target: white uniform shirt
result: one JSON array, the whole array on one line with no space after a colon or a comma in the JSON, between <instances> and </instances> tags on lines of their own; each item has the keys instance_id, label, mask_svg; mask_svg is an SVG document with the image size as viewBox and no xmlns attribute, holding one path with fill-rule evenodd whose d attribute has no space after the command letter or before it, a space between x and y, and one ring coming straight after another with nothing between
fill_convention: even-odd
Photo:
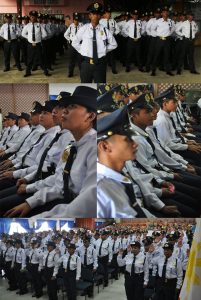
<instances>
[{"instance_id":1,"label":"white uniform shirt","mask_svg":"<svg viewBox=\"0 0 201 300\"><path fill-rule=\"evenodd\" d=\"M197 23L195 21L189 22L187 19L186 21L182 22L176 27L176 34L179 36L184 36L186 38L190 38L190 23L192 24L192 39L194 39L198 31L199 31Z\"/></svg>"},{"instance_id":2,"label":"white uniform shirt","mask_svg":"<svg viewBox=\"0 0 201 300\"><path fill-rule=\"evenodd\" d=\"M161 19L156 20L153 25L153 29L155 32L156 36L165 38L171 36L175 29L175 27L173 21L171 19L167 19L167 21L166 22L163 18L159 18Z\"/></svg>"},{"instance_id":3,"label":"white uniform shirt","mask_svg":"<svg viewBox=\"0 0 201 300\"><path fill-rule=\"evenodd\" d=\"M7 154L16 152L19 148L21 144L29 133L30 133L31 130L29 125L26 125L16 132L13 137L10 141L8 141L7 145L9 148L5 150L6 155Z\"/></svg>"},{"instance_id":4,"label":"white uniform shirt","mask_svg":"<svg viewBox=\"0 0 201 300\"><path fill-rule=\"evenodd\" d=\"M85 252L87 255L86 257L87 261L87 265L93 264L93 268L96 269L97 269L98 265L97 258L97 252L95 248L91 245L90 244L88 248L87 248L84 245L78 248L78 253L81 259L81 263L84 264L84 262ZM86 248L87 250L87 251L86 253Z\"/></svg>"},{"instance_id":5,"label":"white uniform shirt","mask_svg":"<svg viewBox=\"0 0 201 300\"><path fill-rule=\"evenodd\" d=\"M135 21L133 20L129 20L125 25L123 28L123 33L124 31L125 36L127 36L133 39L134 37L134 31ZM142 38L141 37L144 32L143 31L144 29L142 27L142 21L140 20L136 20L137 32L136 32L137 34L136 39Z\"/></svg>"},{"instance_id":6,"label":"white uniform shirt","mask_svg":"<svg viewBox=\"0 0 201 300\"><path fill-rule=\"evenodd\" d=\"M39 270L41 270L47 266L47 268L51 268L55 267L58 263L59 258L59 254L57 253L55 249L50 252L46 251L45 254L44 252L41 261L40 259ZM46 260L47 258L47 263L46 264ZM48 260L47 257L47 255L48 256Z\"/></svg>"},{"instance_id":7,"label":"white uniform shirt","mask_svg":"<svg viewBox=\"0 0 201 300\"><path fill-rule=\"evenodd\" d=\"M149 269L148 262L146 259L145 255L141 252L137 254L135 260L135 266L134 270L135 274L143 273L144 271L144 284L147 284L149 279ZM125 266L126 266L126 271L131 274L133 260L134 256L133 253L129 252L123 259L122 254L119 254L117 257L117 262L120 267Z\"/></svg>"},{"instance_id":8,"label":"white uniform shirt","mask_svg":"<svg viewBox=\"0 0 201 300\"><path fill-rule=\"evenodd\" d=\"M112 249L111 244L108 238L104 240L103 241L100 237L100 240L99 238L96 244L96 249L98 257L103 257L108 256L109 258L109 262L111 262L113 254L112 253Z\"/></svg>"},{"instance_id":9,"label":"white uniform shirt","mask_svg":"<svg viewBox=\"0 0 201 300\"><path fill-rule=\"evenodd\" d=\"M64 34L64 36L69 43L72 43L72 41L76 34L76 32L78 32L78 30L84 25L81 23L79 23L76 27L74 23L72 23L68 28ZM77 31L76 30L77 27Z\"/></svg>"},{"instance_id":10,"label":"white uniform shirt","mask_svg":"<svg viewBox=\"0 0 201 300\"><path fill-rule=\"evenodd\" d=\"M17 28L15 23L8 24L6 23L2 25L0 29L0 37L1 37L6 40L8 40L8 26L10 26L10 32L11 40L17 39L18 35L18 28Z\"/></svg>"},{"instance_id":11,"label":"white uniform shirt","mask_svg":"<svg viewBox=\"0 0 201 300\"><path fill-rule=\"evenodd\" d=\"M12 267L14 267L14 263L18 263L21 264L21 270L26 268L26 257L25 250L22 248L18 248L20 249L15 248L14 251L12 262Z\"/></svg>"},{"instance_id":12,"label":"white uniform shirt","mask_svg":"<svg viewBox=\"0 0 201 300\"><path fill-rule=\"evenodd\" d=\"M91 23L90 24L86 24L81 27L78 31L72 42L72 46L83 56L85 56L91 58L93 57L93 27ZM109 30L103 27L102 25L98 24L96 28L96 34L97 46L98 58L105 57L108 52L113 50L118 47L115 39Z\"/></svg>"},{"instance_id":13,"label":"white uniform shirt","mask_svg":"<svg viewBox=\"0 0 201 300\"><path fill-rule=\"evenodd\" d=\"M64 267L65 272L68 272L67 269L69 258L70 258L70 265L69 267L71 271L76 270L76 280L79 280L81 276L81 261L80 257L76 254L75 253L70 257L70 254L68 253L59 258L59 259L54 269L53 277L54 276L56 276L58 272L58 268L60 264L61 265L63 269Z\"/></svg>"},{"instance_id":14,"label":"white uniform shirt","mask_svg":"<svg viewBox=\"0 0 201 300\"><path fill-rule=\"evenodd\" d=\"M48 36L43 26L39 23L34 23L35 33L35 41L33 41L33 35L32 37L33 29L33 23L27 23L29 24L25 25L22 31L22 37L26 38L28 41L28 42L32 44L39 43Z\"/></svg>"},{"instance_id":15,"label":"white uniform shirt","mask_svg":"<svg viewBox=\"0 0 201 300\"><path fill-rule=\"evenodd\" d=\"M106 18L101 18L103 19L100 19L99 23L105 27L106 28L110 30L110 31L112 34L113 35L117 35L120 31L118 24L115 20L111 18L108 20ZM109 28L108 27L108 21L109 21Z\"/></svg>"},{"instance_id":16,"label":"white uniform shirt","mask_svg":"<svg viewBox=\"0 0 201 300\"><path fill-rule=\"evenodd\" d=\"M9 262L13 260L14 252L14 247L12 246L8 248L6 248L3 252L3 257L5 261L5 262Z\"/></svg>"},{"instance_id":17,"label":"white uniform shirt","mask_svg":"<svg viewBox=\"0 0 201 300\"><path fill-rule=\"evenodd\" d=\"M158 20L155 18L151 18L147 23L146 27L146 31L148 36L156 37L156 31L154 29L154 23Z\"/></svg>"}]
</instances>

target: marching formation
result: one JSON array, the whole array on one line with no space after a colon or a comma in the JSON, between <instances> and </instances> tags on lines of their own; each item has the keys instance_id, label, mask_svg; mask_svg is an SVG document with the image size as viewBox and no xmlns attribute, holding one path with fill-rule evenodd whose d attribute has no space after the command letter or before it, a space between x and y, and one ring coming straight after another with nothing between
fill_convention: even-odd
<instances>
[{"instance_id":1,"label":"marching formation","mask_svg":"<svg viewBox=\"0 0 201 300\"><path fill-rule=\"evenodd\" d=\"M18 16L15 24L12 15L5 14L5 22L0 29L0 36L3 40L5 72L10 70L10 60L12 52L17 70L22 71L21 63L23 62L26 68L25 77L30 76L32 71L35 71L40 66L46 76L50 76L49 70L53 71L52 66L56 64L57 54L63 55L65 50L68 50L69 57L68 72L68 77L73 77L76 63L78 64L81 82L106 82L107 65L111 66L112 74L117 74L116 60L119 60L125 68L125 72L131 72L133 63L140 72L151 72L151 76L156 76L157 67L171 76L174 75L172 71L176 71L177 75L181 75L183 69L187 69L193 74L199 74L196 69L194 58L195 40L199 30L197 24L194 20L194 15L191 11L183 12L170 12L168 7L155 8L152 12L140 12L136 10L122 14L113 19L111 16L112 12L110 7L105 7L96 1L87 8L89 20L81 20L81 14L75 11L73 15L73 22L65 26L65 21L46 14L41 14L36 11L31 11L28 16Z\"/></svg>"},{"instance_id":2,"label":"marching formation","mask_svg":"<svg viewBox=\"0 0 201 300\"><path fill-rule=\"evenodd\" d=\"M200 217L201 213L200 191L201 183L201 132L200 121L197 115L192 115L190 108L185 100L186 91L180 86L172 86L157 96L153 97L153 87L149 85L130 86L119 85L99 85L99 94L97 105L98 118L97 125L98 152L97 175L97 214L99 218L106 217L127 218L140 217ZM200 110L197 105L196 114Z\"/></svg>"},{"instance_id":3,"label":"marching formation","mask_svg":"<svg viewBox=\"0 0 201 300\"><path fill-rule=\"evenodd\" d=\"M8 282L8 290L12 291L17 290L17 294L22 295L29 292L28 288L31 280L33 289L33 297L40 298L45 290L45 286L47 286L47 293L50 300L58 300L57 292L60 288L59 283L62 281L67 293L67 299L76 299L77 288L81 279L85 282L89 281L89 273L92 279L92 284L87 288L86 292L90 298L94 293L94 284L102 284L107 287L109 277L119 280L120 274L123 273L125 277L125 287L126 295L128 300L144 300L145 295L153 296L157 299L174 300L181 289L186 270L193 237L192 225L176 223L167 225L154 225L141 227L140 225L115 225L109 226L98 231L92 230L81 229L65 231L18 234L11 236L4 234L2 236L0 245L1 257L1 269ZM87 279L84 274L88 274Z\"/></svg>"}]
</instances>

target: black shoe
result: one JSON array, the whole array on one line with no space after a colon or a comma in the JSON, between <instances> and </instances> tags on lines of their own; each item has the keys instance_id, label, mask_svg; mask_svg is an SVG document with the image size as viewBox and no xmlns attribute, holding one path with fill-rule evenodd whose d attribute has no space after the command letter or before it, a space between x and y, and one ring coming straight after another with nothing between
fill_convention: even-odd
<instances>
[{"instance_id":1,"label":"black shoe","mask_svg":"<svg viewBox=\"0 0 201 300\"><path fill-rule=\"evenodd\" d=\"M2 71L5 72L10 71L10 68L6 68Z\"/></svg>"},{"instance_id":2,"label":"black shoe","mask_svg":"<svg viewBox=\"0 0 201 300\"><path fill-rule=\"evenodd\" d=\"M154 71L152 71L151 76L156 76L156 72Z\"/></svg>"},{"instance_id":3,"label":"black shoe","mask_svg":"<svg viewBox=\"0 0 201 300\"><path fill-rule=\"evenodd\" d=\"M53 71L55 70L51 67L48 67L48 70Z\"/></svg>"},{"instance_id":4,"label":"black shoe","mask_svg":"<svg viewBox=\"0 0 201 300\"><path fill-rule=\"evenodd\" d=\"M32 297L36 297L36 296L35 292L32 296Z\"/></svg>"},{"instance_id":5,"label":"black shoe","mask_svg":"<svg viewBox=\"0 0 201 300\"><path fill-rule=\"evenodd\" d=\"M68 75L69 79L71 77L73 77L73 73L69 73Z\"/></svg>"},{"instance_id":6,"label":"black shoe","mask_svg":"<svg viewBox=\"0 0 201 300\"><path fill-rule=\"evenodd\" d=\"M125 71L127 72L130 72L130 68L128 67L127 66Z\"/></svg>"},{"instance_id":7,"label":"black shoe","mask_svg":"<svg viewBox=\"0 0 201 300\"><path fill-rule=\"evenodd\" d=\"M144 72L144 69L142 68L137 69L141 72Z\"/></svg>"},{"instance_id":8,"label":"black shoe","mask_svg":"<svg viewBox=\"0 0 201 300\"><path fill-rule=\"evenodd\" d=\"M31 73L27 73L23 76L26 77L31 76Z\"/></svg>"},{"instance_id":9,"label":"black shoe","mask_svg":"<svg viewBox=\"0 0 201 300\"><path fill-rule=\"evenodd\" d=\"M119 73L115 70L112 70L113 75L114 74L118 74Z\"/></svg>"},{"instance_id":10,"label":"black shoe","mask_svg":"<svg viewBox=\"0 0 201 300\"><path fill-rule=\"evenodd\" d=\"M17 291L16 294L20 294L20 291Z\"/></svg>"},{"instance_id":11,"label":"black shoe","mask_svg":"<svg viewBox=\"0 0 201 300\"><path fill-rule=\"evenodd\" d=\"M169 71L170 72L166 72L166 74L170 76L174 76L174 74Z\"/></svg>"},{"instance_id":12,"label":"black shoe","mask_svg":"<svg viewBox=\"0 0 201 300\"><path fill-rule=\"evenodd\" d=\"M45 72L44 75L48 77L52 75L53 74L51 74L47 72Z\"/></svg>"},{"instance_id":13,"label":"black shoe","mask_svg":"<svg viewBox=\"0 0 201 300\"><path fill-rule=\"evenodd\" d=\"M18 67L18 71L23 71L22 67L20 67L22 66Z\"/></svg>"},{"instance_id":14,"label":"black shoe","mask_svg":"<svg viewBox=\"0 0 201 300\"><path fill-rule=\"evenodd\" d=\"M39 294L38 295L37 293L36 298L39 298L43 296L43 293Z\"/></svg>"},{"instance_id":15,"label":"black shoe","mask_svg":"<svg viewBox=\"0 0 201 300\"><path fill-rule=\"evenodd\" d=\"M145 70L145 72L149 72L148 73L150 72L150 68L148 66Z\"/></svg>"},{"instance_id":16,"label":"black shoe","mask_svg":"<svg viewBox=\"0 0 201 300\"><path fill-rule=\"evenodd\" d=\"M196 75L201 74L195 70L191 71L190 72L190 73L194 74L198 74Z\"/></svg>"},{"instance_id":17,"label":"black shoe","mask_svg":"<svg viewBox=\"0 0 201 300\"><path fill-rule=\"evenodd\" d=\"M34 67L33 66L32 71L35 71L39 69L36 67Z\"/></svg>"},{"instance_id":18,"label":"black shoe","mask_svg":"<svg viewBox=\"0 0 201 300\"><path fill-rule=\"evenodd\" d=\"M181 75L181 70L178 70L177 73L177 75Z\"/></svg>"},{"instance_id":19,"label":"black shoe","mask_svg":"<svg viewBox=\"0 0 201 300\"><path fill-rule=\"evenodd\" d=\"M107 287L108 285L108 283L104 283L104 287Z\"/></svg>"},{"instance_id":20,"label":"black shoe","mask_svg":"<svg viewBox=\"0 0 201 300\"><path fill-rule=\"evenodd\" d=\"M28 290L24 290L26 291L21 291L20 290L19 295L23 295L28 293Z\"/></svg>"},{"instance_id":21,"label":"black shoe","mask_svg":"<svg viewBox=\"0 0 201 300\"><path fill-rule=\"evenodd\" d=\"M19 289L16 287L10 287L9 290L12 291Z\"/></svg>"}]
</instances>

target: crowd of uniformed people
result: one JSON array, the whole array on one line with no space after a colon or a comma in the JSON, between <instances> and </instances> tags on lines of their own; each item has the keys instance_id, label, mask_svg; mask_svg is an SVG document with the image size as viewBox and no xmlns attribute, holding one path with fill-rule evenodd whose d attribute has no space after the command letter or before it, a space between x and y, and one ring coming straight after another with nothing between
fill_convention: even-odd
<instances>
[{"instance_id":1,"label":"crowd of uniformed people","mask_svg":"<svg viewBox=\"0 0 201 300\"><path fill-rule=\"evenodd\" d=\"M5 72L11 70L10 61L12 52L17 70L22 71L21 63L24 63L26 70L24 77L29 76L40 66L46 76L50 76L49 71L53 71L52 65L56 65L57 54L62 55L67 48L69 53L68 72L68 77L73 77L76 63L78 64L81 82L106 82L106 71L107 65L111 66L112 74L117 74L116 60L119 60L125 68L125 72L131 72L133 63L140 72L151 72L152 77L156 75L156 69L158 68L171 76L174 75L172 71L176 71L179 76L185 68L193 74L200 74L196 69L194 57L195 41L199 30L192 11L180 12L172 11L166 6L160 8L156 7L150 12L135 10L118 15L115 19L111 17L112 12L110 7L104 6L98 2L94 2L86 9L89 13L89 23L84 24L80 18L80 12L73 12L73 22L67 26L63 20L47 14L41 14L36 11L30 11L29 16L18 16L15 23L11 14L5 14L5 22L0 29L0 36L3 40Z\"/></svg>"},{"instance_id":2,"label":"crowd of uniformed people","mask_svg":"<svg viewBox=\"0 0 201 300\"><path fill-rule=\"evenodd\" d=\"M196 113L192 115L190 106L185 97L188 92L179 85L172 85L164 91L154 96L153 85L137 85L115 84L111 85L107 84L98 86L99 94L97 105L98 118L97 125L98 155L97 172L97 217L118 217L122 218L143 217L163 217L167 216L178 217L200 217L201 213L200 185L201 181L201 133L200 118L198 113L199 107L194 103Z\"/></svg>"},{"instance_id":3,"label":"crowd of uniformed people","mask_svg":"<svg viewBox=\"0 0 201 300\"><path fill-rule=\"evenodd\" d=\"M43 104L37 101L34 102L32 109L30 104L30 113L22 112L19 116L13 112L9 112L4 118L3 123L3 128L0 138L0 215L6 217L17 216L30 216L39 214L44 217L87 217L96 217L96 161L97 157L95 124L96 126L97 89L87 86L77 86L72 94L66 91L60 93L56 100L48 100Z\"/></svg>"},{"instance_id":4,"label":"crowd of uniformed people","mask_svg":"<svg viewBox=\"0 0 201 300\"><path fill-rule=\"evenodd\" d=\"M0 250L1 256L1 275L7 279L8 291L14 291L21 296L32 291L33 297L40 298L47 293L49 299L54 300L58 299L58 291L61 287L61 279L68 299L76 299L77 289L80 281L90 279L83 276L87 272L91 274L93 284L82 295L86 294L90 297L94 295L95 291L94 283L102 284L107 288L109 279L119 280L121 272L125 275L125 292L128 300L156 299L177 300L186 272L193 236L193 224L182 224L178 223L166 225L162 223L152 225L150 229L148 225L113 225L97 230L89 230L81 228L68 231L49 231L37 233L15 234L11 235L1 234ZM96 282L97 275L102 275Z\"/></svg>"}]
</instances>

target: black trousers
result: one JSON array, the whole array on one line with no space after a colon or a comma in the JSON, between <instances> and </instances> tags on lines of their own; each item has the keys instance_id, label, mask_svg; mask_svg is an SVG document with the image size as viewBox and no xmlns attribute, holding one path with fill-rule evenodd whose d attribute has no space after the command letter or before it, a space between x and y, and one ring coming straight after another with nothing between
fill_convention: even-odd
<instances>
[{"instance_id":1,"label":"black trousers","mask_svg":"<svg viewBox=\"0 0 201 300\"><path fill-rule=\"evenodd\" d=\"M79 69L81 68L81 57L80 55L75 48L70 45L69 48L69 74L72 74L73 76L74 69L77 61Z\"/></svg>"},{"instance_id":2,"label":"black trousers","mask_svg":"<svg viewBox=\"0 0 201 300\"><path fill-rule=\"evenodd\" d=\"M1 190L2 191L11 187L15 186L16 184L17 180L13 178L12 179L4 178L6 179L0 180L0 200L4 194L1 194Z\"/></svg>"},{"instance_id":3,"label":"black trousers","mask_svg":"<svg viewBox=\"0 0 201 300\"><path fill-rule=\"evenodd\" d=\"M81 66L80 79L81 77L81 83L92 83L94 80L94 83L106 83L106 76L107 62L105 57L104 59L100 60L103 62L96 64L90 64L88 61L84 60L82 61Z\"/></svg>"},{"instance_id":4,"label":"black trousers","mask_svg":"<svg viewBox=\"0 0 201 300\"><path fill-rule=\"evenodd\" d=\"M136 274L134 276L130 276L130 274L129 273L125 271L125 288L127 299L128 300L143 300L144 298L144 291L143 287L144 279L144 273L138 274L140 275Z\"/></svg>"},{"instance_id":5,"label":"black trousers","mask_svg":"<svg viewBox=\"0 0 201 300\"><path fill-rule=\"evenodd\" d=\"M160 277L156 282L156 294L154 298L154 300L162 300L160 299L169 300L176 300L176 289L177 279L173 279L169 280L165 283Z\"/></svg>"},{"instance_id":6,"label":"black trousers","mask_svg":"<svg viewBox=\"0 0 201 300\"><path fill-rule=\"evenodd\" d=\"M111 263L111 268L112 266L115 270L113 274L115 279L118 279L118 268L119 270L117 260L118 252L117 254L113 254L113 257Z\"/></svg>"},{"instance_id":7,"label":"black trousers","mask_svg":"<svg viewBox=\"0 0 201 300\"><path fill-rule=\"evenodd\" d=\"M179 38L176 42L175 50L174 67L176 69L179 71L181 71L181 70L184 65L185 48L183 46L183 40L179 40Z\"/></svg>"},{"instance_id":8,"label":"black trousers","mask_svg":"<svg viewBox=\"0 0 201 300\"><path fill-rule=\"evenodd\" d=\"M107 61L109 66L111 66L112 70L112 71L116 71L116 65L115 54L115 50L117 49L114 50L107 53Z\"/></svg>"},{"instance_id":9,"label":"black trousers","mask_svg":"<svg viewBox=\"0 0 201 300\"><path fill-rule=\"evenodd\" d=\"M16 64L17 68L20 68L20 60L18 48L17 40L11 40L10 42L8 41L4 41L3 47L4 51L4 61L5 67L6 69L10 69L10 66L11 52L13 56Z\"/></svg>"},{"instance_id":10,"label":"black trousers","mask_svg":"<svg viewBox=\"0 0 201 300\"><path fill-rule=\"evenodd\" d=\"M109 259L108 255L103 257L98 257L98 263L101 264L102 264L104 271L104 283L107 287L108 283L108 263Z\"/></svg>"},{"instance_id":11,"label":"black trousers","mask_svg":"<svg viewBox=\"0 0 201 300\"><path fill-rule=\"evenodd\" d=\"M47 68L51 68L51 63L50 48L50 39L46 39L48 40L43 40L42 43L42 58L44 62L44 64L46 67Z\"/></svg>"},{"instance_id":12,"label":"black trousers","mask_svg":"<svg viewBox=\"0 0 201 300\"><path fill-rule=\"evenodd\" d=\"M183 53L181 54L183 55L182 59L184 60L184 56L186 52L188 62L189 70L191 71L195 71L194 53L194 40L192 40L184 38L182 42L183 42L182 45L184 49Z\"/></svg>"},{"instance_id":13,"label":"black trousers","mask_svg":"<svg viewBox=\"0 0 201 300\"><path fill-rule=\"evenodd\" d=\"M141 39L139 39L136 41L133 40L135 39L129 38L127 43L126 54L127 52L126 59L126 67L129 68L130 68L131 63L133 62L133 58L134 58L137 64L138 68L140 68L142 67L141 54Z\"/></svg>"},{"instance_id":14,"label":"black trousers","mask_svg":"<svg viewBox=\"0 0 201 300\"><path fill-rule=\"evenodd\" d=\"M30 273L32 277L34 291L36 295L37 296L42 294L42 281L40 272L38 272L38 270L39 264L29 264L28 266L28 270Z\"/></svg>"},{"instance_id":15,"label":"black trousers","mask_svg":"<svg viewBox=\"0 0 201 300\"><path fill-rule=\"evenodd\" d=\"M44 276L46 281L47 287L47 292L49 299L50 300L56 300L58 299L57 294L57 280L55 279L53 280L51 279L53 275L54 268L45 268L44 271Z\"/></svg>"},{"instance_id":16,"label":"black trousers","mask_svg":"<svg viewBox=\"0 0 201 300\"><path fill-rule=\"evenodd\" d=\"M37 43L34 47L31 43L28 43L27 52L27 62L26 73L29 74L31 73L31 70L33 66L36 67L34 66L40 65L44 72L47 72L47 65L46 67L43 60L42 51L42 45L41 43Z\"/></svg>"},{"instance_id":17,"label":"black trousers","mask_svg":"<svg viewBox=\"0 0 201 300\"><path fill-rule=\"evenodd\" d=\"M170 45L171 41L170 38L168 38L165 40L163 40L158 37L155 40L155 48L153 60L152 66L152 70L155 71L157 67L157 64L159 56L163 50L163 66L165 71L167 72L171 71L170 56Z\"/></svg>"},{"instance_id":18,"label":"black trousers","mask_svg":"<svg viewBox=\"0 0 201 300\"><path fill-rule=\"evenodd\" d=\"M16 263L14 264L14 268L15 282L16 282L18 287L21 293L22 292L26 292L27 290L27 282L25 272L21 272L20 269L21 271L21 265L20 263Z\"/></svg>"},{"instance_id":19,"label":"black trousers","mask_svg":"<svg viewBox=\"0 0 201 300\"><path fill-rule=\"evenodd\" d=\"M173 151L176 153L180 155L185 159L188 161L190 160L190 162L193 161L193 164L199 167L201 167L201 155L200 153L196 153L187 149L188 150L180 151L182 150Z\"/></svg>"},{"instance_id":20,"label":"black trousers","mask_svg":"<svg viewBox=\"0 0 201 300\"><path fill-rule=\"evenodd\" d=\"M9 286L10 288L14 288L16 287L15 282L14 272L12 272L11 266L12 262L11 261L9 262L5 262L4 267L5 275L8 281Z\"/></svg>"},{"instance_id":21,"label":"black trousers","mask_svg":"<svg viewBox=\"0 0 201 300\"><path fill-rule=\"evenodd\" d=\"M76 300L76 270L72 271L70 270L66 272L64 270L63 274L64 284L66 288L67 294L67 299L70 300Z\"/></svg>"},{"instance_id":22,"label":"black trousers","mask_svg":"<svg viewBox=\"0 0 201 300\"><path fill-rule=\"evenodd\" d=\"M147 56L146 65L146 70L148 70L148 72L150 68L152 63L155 51L156 37L149 37L149 44Z\"/></svg>"}]
</instances>

